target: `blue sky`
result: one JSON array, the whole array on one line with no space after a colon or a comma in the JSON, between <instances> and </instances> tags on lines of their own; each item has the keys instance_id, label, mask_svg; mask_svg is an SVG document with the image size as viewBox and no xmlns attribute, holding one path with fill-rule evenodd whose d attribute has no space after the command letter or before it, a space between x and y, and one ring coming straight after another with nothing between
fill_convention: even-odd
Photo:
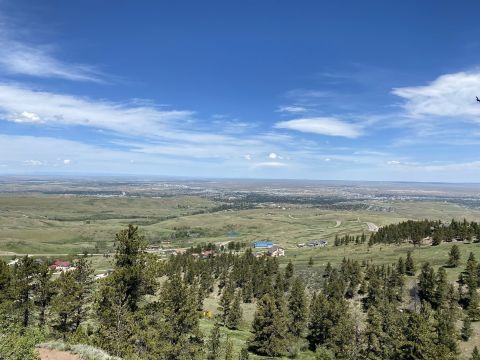
<instances>
[{"instance_id":1,"label":"blue sky","mask_svg":"<svg viewBox=\"0 0 480 360\"><path fill-rule=\"evenodd\" d=\"M480 26L478 2L426 1L256 1L68 1L0 0L0 174L114 174L213 177L480 182L480 105L474 98L480 95Z\"/></svg>"}]
</instances>

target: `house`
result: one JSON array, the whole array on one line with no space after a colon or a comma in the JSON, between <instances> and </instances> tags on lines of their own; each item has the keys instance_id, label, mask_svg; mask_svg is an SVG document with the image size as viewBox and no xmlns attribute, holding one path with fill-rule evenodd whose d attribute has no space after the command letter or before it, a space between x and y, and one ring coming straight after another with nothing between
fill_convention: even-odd
<instances>
[{"instance_id":1,"label":"house","mask_svg":"<svg viewBox=\"0 0 480 360\"><path fill-rule=\"evenodd\" d=\"M259 249L268 249L272 247L273 247L273 242L267 241L258 241L253 244L253 246L254 248Z\"/></svg>"},{"instance_id":2,"label":"house","mask_svg":"<svg viewBox=\"0 0 480 360\"><path fill-rule=\"evenodd\" d=\"M69 261L55 260L55 262L49 267L55 271L67 271L72 269L72 265Z\"/></svg>"},{"instance_id":3,"label":"house","mask_svg":"<svg viewBox=\"0 0 480 360\"><path fill-rule=\"evenodd\" d=\"M275 245L268 249L267 254L268 256L275 257L284 256L285 254L285 250L282 248L276 245Z\"/></svg>"},{"instance_id":4,"label":"house","mask_svg":"<svg viewBox=\"0 0 480 360\"><path fill-rule=\"evenodd\" d=\"M307 243L307 246L312 247L326 247L328 245L328 241L324 240L312 240Z\"/></svg>"}]
</instances>

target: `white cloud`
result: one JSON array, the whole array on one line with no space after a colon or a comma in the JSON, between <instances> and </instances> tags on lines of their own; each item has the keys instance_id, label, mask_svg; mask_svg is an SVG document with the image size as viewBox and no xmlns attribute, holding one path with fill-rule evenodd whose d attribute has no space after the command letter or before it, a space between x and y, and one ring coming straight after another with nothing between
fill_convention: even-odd
<instances>
[{"instance_id":1,"label":"white cloud","mask_svg":"<svg viewBox=\"0 0 480 360\"><path fill-rule=\"evenodd\" d=\"M7 120L15 122L32 122L56 125L80 125L106 129L125 134L153 136L178 137L178 133L169 131L173 122L178 128L194 114L189 111L161 110L151 106L133 106L126 104L103 101L96 101L80 97L33 90L10 84L0 84L0 114ZM195 134L190 132L185 134L191 141L219 141L219 136L206 133Z\"/></svg>"},{"instance_id":2,"label":"white cloud","mask_svg":"<svg viewBox=\"0 0 480 360\"><path fill-rule=\"evenodd\" d=\"M61 171L78 171L84 173L103 173L132 174L136 173L151 174L177 174L183 172L186 176L192 168L198 171L205 167L205 173L212 172L212 164L189 159L163 157L156 154L150 154L131 152L127 150L112 149L73 141L48 137L43 137L12 135L6 135L0 134L0 163L6 164L11 171L20 171L28 167L37 167L42 166L42 171L48 172L57 171L59 167L63 167ZM75 159L75 168L68 167L63 160L68 160ZM63 155L59 159L59 154ZM213 166L222 166L217 164Z\"/></svg>"},{"instance_id":3,"label":"white cloud","mask_svg":"<svg viewBox=\"0 0 480 360\"><path fill-rule=\"evenodd\" d=\"M272 161L268 162L263 162L257 163L256 162L255 167L260 168L278 168L285 167L288 165L286 164L281 162L277 162Z\"/></svg>"},{"instance_id":4,"label":"white cloud","mask_svg":"<svg viewBox=\"0 0 480 360\"><path fill-rule=\"evenodd\" d=\"M332 160L329 158L325 158L324 160L325 162L329 162Z\"/></svg>"},{"instance_id":5,"label":"white cloud","mask_svg":"<svg viewBox=\"0 0 480 360\"><path fill-rule=\"evenodd\" d=\"M392 93L406 100L403 106L409 116L418 118L421 117L452 117L480 121L480 104L476 101L475 96L480 96L480 71L474 71L470 72L462 72L443 75L439 77L425 86L418 86L397 88L393 89Z\"/></svg>"},{"instance_id":6,"label":"white cloud","mask_svg":"<svg viewBox=\"0 0 480 360\"><path fill-rule=\"evenodd\" d=\"M63 159L63 164L66 165L67 165L71 164L71 160L69 159L65 159L64 161Z\"/></svg>"},{"instance_id":7,"label":"white cloud","mask_svg":"<svg viewBox=\"0 0 480 360\"><path fill-rule=\"evenodd\" d=\"M0 28L0 68L4 73L25 75L46 78L60 78L75 81L104 82L102 74L93 67L82 64L70 64L57 59L53 56L49 48L45 46L41 47L28 45L7 37L7 31Z\"/></svg>"},{"instance_id":8,"label":"white cloud","mask_svg":"<svg viewBox=\"0 0 480 360\"><path fill-rule=\"evenodd\" d=\"M19 114L13 114L12 113L11 118L14 122L21 123L41 123L43 122L37 114L30 112L24 111Z\"/></svg>"},{"instance_id":9,"label":"white cloud","mask_svg":"<svg viewBox=\"0 0 480 360\"><path fill-rule=\"evenodd\" d=\"M287 113L300 113L307 112L308 110L307 108L300 106L280 106L276 111L276 112Z\"/></svg>"},{"instance_id":10,"label":"white cloud","mask_svg":"<svg viewBox=\"0 0 480 360\"><path fill-rule=\"evenodd\" d=\"M248 161L252 160L252 156L250 154L246 154L245 156L244 154L244 159L248 160Z\"/></svg>"},{"instance_id":11,"label":"white cloud","mask_svg":"<svg viewBox=\"0 0 480 360\"><path fill-rule=\"evenodd\" d=\"M269 158L271 159L275 159L279 156L275 153L273 152L269 154Z\"/></svg>"},{"instance_id":12,"label":"white cloud","mask_svg":"<svg viewBox=\"0 0 480 360\"><path fill-rule=\"evenodd\" d=\"M388 163L386 164L391 165L400 165L401 163L400 161L396 160L391 160L386 162Z\"/></svg>"},{"instance_id":13,"label":"white cloud","mask_svg":"<svg viewBox=\"0 0 480 360\"><path fill-rule=\"evenodd\" d=\"M40 166L44 164L42 161L36 160L27 160L23 161L23 164L27 166Z\"/></svg>"},{"instance_id":14,"label":"white cloud","mask_svg":"<svg viewBox=\"0 0 480 360\"><path fill-rule=\"evenodd\" d=\"M331 92L313 89L294 89L292 90L291 90L286 93L286 97L291 98L299 99L301 100L307 98L322 98L327 97L331 95Z\"/></svg>"},{"instance_id":15,"label":"white cloud","mask_svg":"<svg viewBox=\"0 0 480 360\"><path fill-rule=\"evenodd\" d=\"M0 173L34 173L41 168L42 173L52 173L63 172L87 174L138 174L181 176L211 176L215 174L228 177L242 177L259 176L257 171L261 168L277 168L286 166L274 162L255 165L253 161L247 163L237 155L215 161L206 160L178 155L172 156L155 153L138 152L118 147L114 149L67 140L50 137L41 137L0 134L0 164L6 165L0 168ZM62 163L64 159L71 159L75 166L66 166Z\"/></svg>"},{"instance_id":16,"label":"white cloud","mask_svg":"<svg viewBox=\"0 0 480 360\"><path fill-rule=\"evenodd\" d=\"M331 136L338 136L352 138L356 138L363 134L360 126L330 117L316 117L314 118L303 118L279 122L275 124L275 127L285 129L294 130L307 133L312 133Z\"/></svg>"}]
</instances>

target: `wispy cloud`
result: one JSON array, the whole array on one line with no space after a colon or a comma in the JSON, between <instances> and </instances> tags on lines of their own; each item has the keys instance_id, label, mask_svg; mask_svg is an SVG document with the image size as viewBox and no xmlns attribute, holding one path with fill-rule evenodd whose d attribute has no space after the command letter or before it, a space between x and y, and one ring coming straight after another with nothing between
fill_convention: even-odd
<instances>
[{"instance_id":1,"label":"wispy cloud","mask_svg":"<svg viewBox=\"0 0 480 360\"><path fill-rule=\"evenodd\" d=\"M43 78L56 78L74 81L90 82L105 83L105 75L93 66L65 62L56 58L50 48L46 46L42 47L29 45L24 43L6 38L0 34L0 70L4 73L18 75L25 75Z\"/></svg>"},{"instance_id":2,"label":"wispy cloud","mask_svg":"<svg viewBox=\"0 0 480 360\"><path fill-rule=\"evenodd\" d=\"M44 162L43 162L39 160L24 160L23 163L24 165L29 166L40 166L44 165Z\"/></svg>"},{"instance_id":3,"label":"wispy cloud","mask_svg":"<svg viewBox=\"0 0 480 360\"><path fill-rule=\"evenodd\" d=\"M276 111L276 112L285 113L303 113L308 111L308 109L304 107L300 106L280 106Z\"/></svg>"},{"instance_id":4,"label":"wispy cloud","mask_svg":"<svg viewBox=\"0 0 480 360\"><path fill-rule=\"evenodd\" d=\"M359 125L350 123L331 117L316 117L314 118L303 118L279 122L275 124L275 128L294 130L306 133L311 133L332 136L337 136L351 138L356 138L362 135L362 130Z\"/></svg>"},{"instance_id":5,"label":"wispy cloud","mask_svg":"<svg viewBox=\"0 0 480 360\"><path fill-rule=\"evenodd\" d=\"M314 89L306 89L301 88L297 89L290 90L284 95L288 98L296 99L319 98L323 98L331 96L331 92L329 91Z\"/></svg>"},{"instance_id":6,"label":"wispy cloud","mask_svg":"<svg viewBox=\"0 0 480 360\"><path fill-rule=\"evenodd\" d=\"M287 166L287 164L282 162L272 161L268 161L270 162L260 162L255 164L254 166L257 168L282 168Z\"/></svg>"},{"instance_id":7,"label":"wispy cloud","mask_svg":"<svg viewBox=\"0 0 480 360\"><path fill-rule=\"evenodd\" d=\"M54 78L74 81L102 83L106 81L107 76L94 66L61 60L58 49L50 44L39 44L34 41L35 36L34 31L26 26L16 24L4 14L0 14L0 73L12 75L22 75L41 78Z\"/></svg>"},{"instance_id":8,"label":"wispy cloud","mask_svg":"<svg viewBox=\"0 0 480 360\"><path fill-rule=\"evenodd\" d=\"M417 118L438 117L454 117L458 120L469 120L480 121L480 107L474 96L480 96L480 71L471 71L442 75L427 85L397 88L393 89L392 93L400 97L406 101L402 105L406 112L406 115Z\"/></svg>"},{"instance_id":9,"label":"wispy cloud","mask_svg":"<svg viewBox=\"0 0 480 360\"><path fill-rule=\"evenodd\" d=\"M86 126L110 130L124 134L142 134L148 136L176 136L168 132L172 122L181 123L190 119L194 113L190 111L164 110L149 106L134 106L127 104L103 101L97 101L82 97L35 90L12 84L0 84L0 116L7 120L22 123L48 124L53 125ZM211 141L217 137L207 134L199 134L201 138L208 137ZM191 139L195 141L196 137L192 134Z\"/></svg>"}]
</instances>

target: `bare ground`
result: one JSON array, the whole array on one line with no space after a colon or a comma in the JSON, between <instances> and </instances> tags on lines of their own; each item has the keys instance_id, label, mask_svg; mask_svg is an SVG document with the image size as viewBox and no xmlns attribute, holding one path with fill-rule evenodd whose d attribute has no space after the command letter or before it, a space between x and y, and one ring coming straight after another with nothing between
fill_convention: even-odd
<instances>
[{"instance_id":1,"label":"bare ground","mask_svg":"<svg viewBox=\"0 0 480 360\"><path fill-rule=\"evenodd\" d=\"M40 347L37 351L39 355L41 360L82 360L82 358L77 355L71 354L72 353L57 350L41 348Z\"/></svg>"}]
</instances>

